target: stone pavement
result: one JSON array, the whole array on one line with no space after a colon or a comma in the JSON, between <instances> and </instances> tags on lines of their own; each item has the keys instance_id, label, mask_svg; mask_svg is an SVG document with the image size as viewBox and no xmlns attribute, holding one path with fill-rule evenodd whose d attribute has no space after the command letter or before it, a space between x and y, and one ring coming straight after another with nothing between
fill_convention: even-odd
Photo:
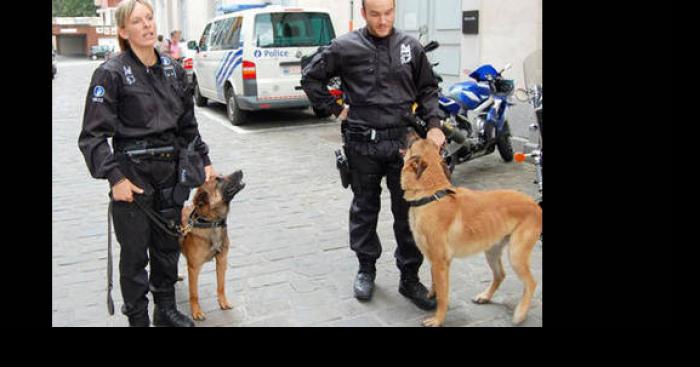
<instances>
[{"instance_id":1,"label":"stone pavement","mask_svg":"<svg viewBox=\"0 0 700 367\"><path fill-rule=\"evenodd\" d=\"M389 194L384 182L378 232L383 245L383 254L378 263L375 294L371 302L361 303L353 298L352 285L358 262L348 245L348 214L352 193L341 188L334 161L334 150L340 147L339 125L336 121L315 119L309 110L267 112L256 115L253 122L236 128L226 122L224 105L211 104L196 111L203 139L209 144L213 163L218 172L227 174L239 168L244 171L247 187L234 199L228 221L231 244L226 294L235 308L221 311L216 302L214 262L206 264L200 277L200 301L207 318L196 326L418 326L430 313L418 309L398 293L399 273L392 255L397 244L393 238ZM61 63L53 84L52 161L53 212L52 241L52 309L54 326L127 326L126 318L118 310L122 303L119 287L118 262L119 247L114 236L115 288L113 292L117 313L110 317L106 310L107 181L91 179L77 145L86 94L92 72L99 62L69 60ZM491 279L491 272L482 254L455 260L451 269L450 304L445 326L511 326L512 313L522 293L522 287L507 259L503 259L507 277L490 305L474 305L469 299L487 287ZM535 197L534 168L529 165L504 164L497 153L457 167L453 177L454 184L475 189L516 189ZM538 242L531 259L532 269L538 285L525 326L542 326L542 246ZM189 312L187 281L176 284L179 310ZM427 260L419 271L424 284L431 284ZM181 273L187 273L183 257L180 262Z\"/></svg>"}]
</instances>

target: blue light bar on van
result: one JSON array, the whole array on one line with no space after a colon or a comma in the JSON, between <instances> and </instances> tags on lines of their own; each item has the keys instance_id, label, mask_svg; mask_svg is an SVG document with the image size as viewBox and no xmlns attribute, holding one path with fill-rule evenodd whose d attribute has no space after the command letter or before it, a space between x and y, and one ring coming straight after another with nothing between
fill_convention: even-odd
<instances>
[{"instance_id":1,"label":"blue light bar on van","mask_svg":"<svg viewBox=\"0 0 700 367\"><path fill-rule=\"evenodd\" d=\"M246 4L226 5L222 5L217 8L217 12L221 14L226 14L245 10L259 8L263 8L268 6L271 4L266 3L264 4Z\"/></svg>"}]
</instances>

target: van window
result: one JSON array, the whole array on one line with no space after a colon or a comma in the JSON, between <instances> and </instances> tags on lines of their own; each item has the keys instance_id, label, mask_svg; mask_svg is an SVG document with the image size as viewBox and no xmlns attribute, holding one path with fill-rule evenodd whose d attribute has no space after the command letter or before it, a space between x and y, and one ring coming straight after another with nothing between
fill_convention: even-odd
<instances>
[{"instance_id":1,"label":"van window","mask_svg":"<svg viewBox=\"0 0 700 367\"><path fill-rule=\"evenodd\" d=\"M231 18L231 22L224 23L224 28L222 31L223 33L221 41L220 49L225 50L230 50L235 49L239 47L241 27L242 23L242 17L234 17L236 18Z\"/></svg>"},{"instance_id":2,"label":"van window","mask_svg":"<svg viewBox=\"0 0 700 367\"><path fill-rule=\"evenodd\" d=\"M232 18L226 18L228 19L217 20L213 25L211 34L210 49L212 51L216 50L220 50L222 45L222 41L226 32L224 31L229 28L232 22Z\"/></svg>"},{"instance_id":3,"label":"van window","mask_svg":"<svg viewBox=\"0 0 700 367\"><path fill-rule=\"evenodd\" d=\"M212 23L208 23L200 39L199 45L200 51L207 51L210 37L210 32L212 27Z\"/></svg>"},{"instance_id":4,"label":"van window","mask_svg":"<svg viewBox=\"0 0 700 367\"><path fill-rule=\"evenodd\" d=\"M312 13L308 12L296 13L286 13L272 13L258 14L255 19L255 35L258 47L303 47L328 45L335 36L330 17L325 13Z\"/></svg>"}]
</instances>

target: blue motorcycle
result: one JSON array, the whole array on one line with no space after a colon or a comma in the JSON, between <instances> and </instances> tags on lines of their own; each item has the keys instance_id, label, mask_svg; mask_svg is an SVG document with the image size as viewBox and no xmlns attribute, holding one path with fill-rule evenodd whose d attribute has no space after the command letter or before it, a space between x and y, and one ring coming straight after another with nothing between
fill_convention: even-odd
<instances>
[{"instance_id":1,"label":"blue motorcycle","mask_svg":"<svg viewBox=\"0 0 700 367\"><path fill-rule=\"evenodd\" d=\"M499 71L491 65L487 64L481 66L468 75L474 80L456 83L449 88L447 94L439 94L439 107L447 115L442 123L448 144L442 153L451 173L456 165L480 157L493 153L497 148L502 159L506 162L512 161L514 154L510 138L511 136L507 118L508 108L514 104L508 100L514 92L514 81L503 77L503 73L511 68L509 64ZM435 40L425 46L425 52L431 52L440 46ZM442 81L442 77L434 70L432 70L439 85Z\"/></svg>"}]
</instances>

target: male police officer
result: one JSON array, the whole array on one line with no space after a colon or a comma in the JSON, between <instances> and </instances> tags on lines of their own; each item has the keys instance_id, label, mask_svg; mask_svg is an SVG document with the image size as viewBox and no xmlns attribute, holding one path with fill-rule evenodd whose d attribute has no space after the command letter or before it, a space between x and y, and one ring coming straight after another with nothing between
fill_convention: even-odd
<instances>
[{"instance_id":1,"label":"male police officer","mask_svg":"<svg viewBox=\"0 0 700 367\"><path fill-rule=\"evenodd\" d=\"M442 147L445 138L440 128L440 113L438 107L438 89L431 67L420 42L393 27L395 0L365 0L362 6L362 15L368 25L336 39L326 48L315 55L303 71L302 86L315 108L334 114L342 121L341 128L352 175L352 188L354 196L350 211L349 235L351 249L356 252L360 265L354 285L354 295L360 300L371 300L376 272L375 263L382 251L376 228L380 208L381 178L386 175L391 197L395 236L398 244L395 254L397 265L401 272L399 292L419 307L428 310L436 308L435 300L427 297L428 291L418 278L418 271L423 259L415 244L408 222L408 205L404 199L400 183L400 174L403 163L399 150L404 145L407 127L401 116L410 111L413 102L419 103L418 115L429 123L428 137ZM346 105L340 107L327 89L328 79L340 75Z\"/></svg>"}]
</instances>

